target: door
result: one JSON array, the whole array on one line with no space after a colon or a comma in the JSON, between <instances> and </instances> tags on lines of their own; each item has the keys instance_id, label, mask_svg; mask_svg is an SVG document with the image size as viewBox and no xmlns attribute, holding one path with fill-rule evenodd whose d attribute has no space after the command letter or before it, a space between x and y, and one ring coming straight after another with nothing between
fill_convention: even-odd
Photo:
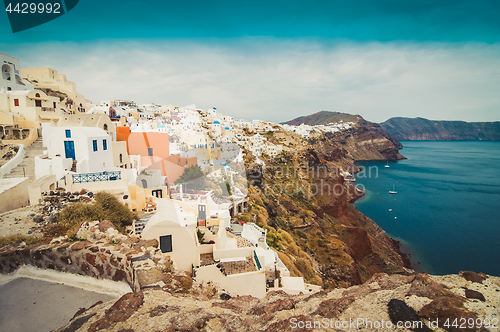
<instances>
[{"instance_id":1,"label":"door","mask_svg":"<svg viewBox=\"0 0 500 332\"><path fill-rule=\"evenodd\" d=\"M160 236L160 248L162 253L165 253L172 252L172 235L167 235L165 236Z\"/></svg>"},{"instance_id":2,"label":"door","mask_svg":"<svg viewBox=\"0 0 500 332\"><path fill-rule=\"evenodd\" d=\"M77 158L75 156L74 141L64 141L65 151L65 157L74 160Z\"/></svg>"},{"instance_id":3,"label":"door","mask_svg":"<svg viewBox=\"0 0 500 332\"><path fill-rule=\"evenodd\" d=\"M152 191L152 195L158 198L162 198L162 190L160 189L158 190L154 190Z\"/></svg>"},{"instance_id":4,"label":"door","mask_svg":"<svg viewBox=\"0 0 500 332\"><path fill-rule=\"evenodd\" d=\"M198 205L198 226L206 226L206 206L204 205Z\"/></svg>"}]
</instances>

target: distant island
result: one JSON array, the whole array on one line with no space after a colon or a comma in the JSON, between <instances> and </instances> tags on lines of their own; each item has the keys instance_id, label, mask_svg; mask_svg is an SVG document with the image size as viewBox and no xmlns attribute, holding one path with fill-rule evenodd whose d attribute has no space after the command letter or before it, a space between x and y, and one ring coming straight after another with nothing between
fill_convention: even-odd
<instances>
[{"instance_id":1,"label":"distant island","mask_svg":"<svg viewBox=\"0 0 500 332\"><path fill-rule=\"evenodd\" d=\"M460 141L471 140L475 140L496 141L500 140L500 121L492 122L476 122L454 121L442 121L430 120L423 118L414 118L394 117L380 124L380 125L388 134L398 140L456 140Z\"/></svg>"}]
</instances>

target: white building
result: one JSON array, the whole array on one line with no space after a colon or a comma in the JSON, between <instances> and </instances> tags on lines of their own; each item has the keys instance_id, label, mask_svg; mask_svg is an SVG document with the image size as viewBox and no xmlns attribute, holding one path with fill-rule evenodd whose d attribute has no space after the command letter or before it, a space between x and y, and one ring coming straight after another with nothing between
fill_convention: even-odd
<instances>
[{"instance_id":1,"label":"white building","mask_svg":"<svg viewBox=\"0 0 500 332\"><path fill-rule=\"evenodd\" d=\"M43 145L48 148L45 156L35 158L35 173L37 179L46 175L55 174L58 179L70 171L77 173L93 173L114 170L114 165L111 138L103 129L90 127L52 127L44 125L42 130L43 140Z\"/></svg>"},{"instance_id":2,"label":"white building","mask_svg":"<svg viewBox=\"0 0 500 332\"><path fill-rule=\"evenodd\" d=\"M0 83L0 91L3 87L6 91L25 90L33 90L35 86L28 81L21 78L21 70L20 63L19 59L2 53L0 53L0 64L1 68Z\"/></svg>"}]
</instances>

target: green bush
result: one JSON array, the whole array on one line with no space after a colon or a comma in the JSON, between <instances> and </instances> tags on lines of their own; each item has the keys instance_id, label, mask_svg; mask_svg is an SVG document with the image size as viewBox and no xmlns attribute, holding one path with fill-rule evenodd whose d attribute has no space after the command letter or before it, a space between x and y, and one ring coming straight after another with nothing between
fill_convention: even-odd
<instances>
[{"instance_id":1,"label":"green bush","mask_svg":"<svg viewBox=\"0 0 500 332\"><path fill-rule=\"evenodd\" d=\"M95 196L95 201L93 204L79 203L64 208L57 216L58 227L57 233L67 234L69 236L74 236L76 232L83 222L92 221L98 221L109 220L120 230L122 230L124 225L129 225L135 220L139 220L138 215L132 211L125 205L120 203L118 199L112 194L105 192L98 192Z\"/></svg>"},{"instance_id":2,"label":"green bush","mask_svg":"<svg viewBox=\"0 0 500 332\"><path fill-rule=\"evenodd\" d=\"M197 235L198 241L200 244L204 242L204 232L200 231L202 230L197 229Z\"/></svg>"},{"instance_id":3,"label":"green bush","mask_svg":"<svg viewBox=\"0 0 500 332\"><path fill-rule=\"evenodd\" d=\"M241 222L247 223L245 222L251 222L252 220L252 215L249 213L244 213L246 214L241 214L237 216L238 221Z\"/></svg>"},{"instance_id":4,"label":"green bush","mask_svg":"<svg viewBox=\"0 0 500 332\"><path fill-rule=\"evenodd\" d=\"M125 225L131 225L134 220L139 220L138 215L132 211L125 205L120 203L118 199L113 195L106 192L98 192L95 196L95 207L99 216L98 221L107 220L111 221L119 230Z\"/></svg>"}]
</instances>

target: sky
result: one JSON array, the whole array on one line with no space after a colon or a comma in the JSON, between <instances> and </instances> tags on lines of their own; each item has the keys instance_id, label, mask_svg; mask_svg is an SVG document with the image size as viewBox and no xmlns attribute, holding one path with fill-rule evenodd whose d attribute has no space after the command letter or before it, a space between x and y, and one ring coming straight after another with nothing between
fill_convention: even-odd
<instances>
[{"instance_id":1,"label":"sky","mask_svg":"<svg viewBox=\"0 0 500 332\"><path fill-rule=\"evenodd\" d=\"M500 119L500 1L399 1L395 0L327 1L147 1L106 1L84 0L63 16L43 25L13 34L6 13L0 13L0 52L20 58L22 68L50 67L66 75L68 79L76 83L78 91L94 102L109 99L130 99L139 103L176 104L180 106L194 104L202 109L216 107L219 111L237 118L266 120L281 122L323 110L337 111L361 115L370 121L381 122L395 116L474 121L495 121Z\"/></svg>"}]
</instances>

